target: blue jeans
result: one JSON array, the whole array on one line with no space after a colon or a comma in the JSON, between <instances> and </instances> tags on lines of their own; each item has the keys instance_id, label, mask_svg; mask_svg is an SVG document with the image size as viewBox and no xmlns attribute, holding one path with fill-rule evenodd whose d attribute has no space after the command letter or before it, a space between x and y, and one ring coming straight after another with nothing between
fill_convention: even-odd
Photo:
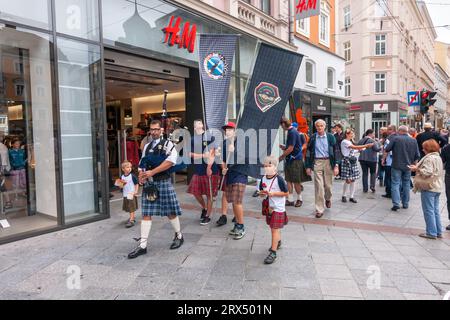
<instances>
[{"instance_id":1,"label":"blue jeans","mask_svg":"<svg viewBox=\"0 0 450 320\"><path fill-rule=\"evenodd\" d=\"M435 237L442 234L442 227L440 219L439 206L439 201L440 193L433 192L429 191L421 191L421 198L422 208L426 225L426 232L427 234Z\"/></svg>"},{"instance_id":2,"label":"blue jeans","mask_svg":"<svg viewBox=\"0 0 450 320\"><path fill-rule=\"evenodd\" d=\"M405 208L409 206L410 194L410 188L411 170L403 170L399 169L391 168L391 183L392 201L394 206L400 207L400 200Z\"/></svg>"}]
</instances>

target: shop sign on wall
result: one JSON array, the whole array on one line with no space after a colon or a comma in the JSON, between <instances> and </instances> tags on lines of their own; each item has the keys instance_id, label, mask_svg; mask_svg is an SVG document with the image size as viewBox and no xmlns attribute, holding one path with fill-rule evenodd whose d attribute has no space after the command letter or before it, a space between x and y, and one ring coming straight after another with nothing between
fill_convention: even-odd
<instances>
[{"instance_id":1,"label":"shop sign on wall","mask_svg":"<svg viewBox=\"0 0 450 320\"><path fill-rule=\"evenodd\" d=\"M296 0L295 4L296 18L298 20L306 18L313 16L318 16L320 13L320 0Z\"/></svg>"},{"instance_id":2,"label":"shop sign on wall","mask_svg":"<svg viewBox=\"0 0 450 320\"><path fill-rule=\"evenodd\" d=\"M195 44L197 32L197 25L189 22L185 22L183 28L181 28L181 17L178 17L175 21L175 16L171 16L169 23L167 27L163 28L163 32L165 33L165 38L163 43L168 43L169 46L179 45L178 46L179 49L185 48L191 53L193 53L195 49Z\"/></svg>"}]
</instances>

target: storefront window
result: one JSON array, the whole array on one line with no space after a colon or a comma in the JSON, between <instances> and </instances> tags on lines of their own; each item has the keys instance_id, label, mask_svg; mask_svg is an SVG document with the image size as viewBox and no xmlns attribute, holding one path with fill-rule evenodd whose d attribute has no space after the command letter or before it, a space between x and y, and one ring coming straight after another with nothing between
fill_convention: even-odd
<instances>
[{"instance_id":1,"label":"storefront window","mask_svg":"<svg viewBox=\"0 0 450 320\"><path fill-rule=\"evenodd\" d=\"M0 19L15 22L49 30L52 28L51 23L51 0L35 0L31 1L27 0L0 0Z\"/></svg>"},{"instance_id":2,"label":"storefront window","mask_svg":"<svg viewBox=\"0 0 450 320\"><path fill-rule=\"evenodd\" d=\"M85 218L100 212L100 203L99 177L101 170L100 151L101 131L102 83L100 51L101 47L59 38L58 43L58 64L61 132L64 205L65 221L71 221Z\"/></svg>"},{"instance_id":3,"label":"storefront window","mask_svg":"<svg viewBox=\"0 0 450 320\"><path fill-rule=\"evenodd\" d=\"M86 39L97 41L99 40L99 23L98 0L55 0L56 22L56 28L58 32Z\"/></svg>"},{"instance_id":4,"label":"storefront window","mask_svg":"<svg viewBox=\"0 0 450 320\"><path fill-rule=\"evenodd\" d=\"M0 155L1 160L0 173L0 220L8 221L9 227L0 230L0 239L10 236L53 227L57 226L57 198L55 158L55 147L53 115L54 105L52 90L53 85L51 52L53 45L48 35L23 29L1 28L0 33Z\"/></svg>"}]
</instances>

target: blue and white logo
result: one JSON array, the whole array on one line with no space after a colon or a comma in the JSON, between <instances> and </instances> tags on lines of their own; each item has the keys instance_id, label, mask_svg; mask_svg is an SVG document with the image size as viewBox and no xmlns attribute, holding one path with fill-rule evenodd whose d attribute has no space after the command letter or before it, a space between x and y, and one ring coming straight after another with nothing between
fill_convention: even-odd
<instances>
[{"instance_id":1,"label":"blue and white logo","mask_svg":"<svg viewBox=\"0 0 450 320\"><path fill-rule=\"evenodd\" d=\"M225 75L228 69L228 65L225 59L221 54L216 53L212 53L208 55L207 55L205 59L204 60L204 68L209 77L213 79L222 79Z\"/></svg>"}]
</instances>

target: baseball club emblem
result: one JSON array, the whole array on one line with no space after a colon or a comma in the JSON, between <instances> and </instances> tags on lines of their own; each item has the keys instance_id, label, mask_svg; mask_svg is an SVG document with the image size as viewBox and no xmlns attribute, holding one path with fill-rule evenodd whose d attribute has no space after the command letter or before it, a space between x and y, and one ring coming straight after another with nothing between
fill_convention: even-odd
<instances>
[{"instance_id":1,"label":"baseball club emblem","mask_svg":"<svg viewBox=\"0 0 450 320\"><path fill-rule=\"evenodd\" d=\"M225 57L220 54L216 53L212 53L208 55L207 55L205 59L204 60L204 68L209 77L216 80L218 79L222 79L225 75L228 69L228 65L225 59Z\"/></svg>"},{"instance_id":2,"label":"baseball club emblem","mask_svg":"<svg viewBox=\"0 0 450 320\"><path fill-rule=\"evenodd\" d=\"M278 87L272 84L264 82L261 82L255 89L254 95L255 97L255 101L258 106L263 113L267 111L281 101Z\"/></svg>"}]
</instances>

